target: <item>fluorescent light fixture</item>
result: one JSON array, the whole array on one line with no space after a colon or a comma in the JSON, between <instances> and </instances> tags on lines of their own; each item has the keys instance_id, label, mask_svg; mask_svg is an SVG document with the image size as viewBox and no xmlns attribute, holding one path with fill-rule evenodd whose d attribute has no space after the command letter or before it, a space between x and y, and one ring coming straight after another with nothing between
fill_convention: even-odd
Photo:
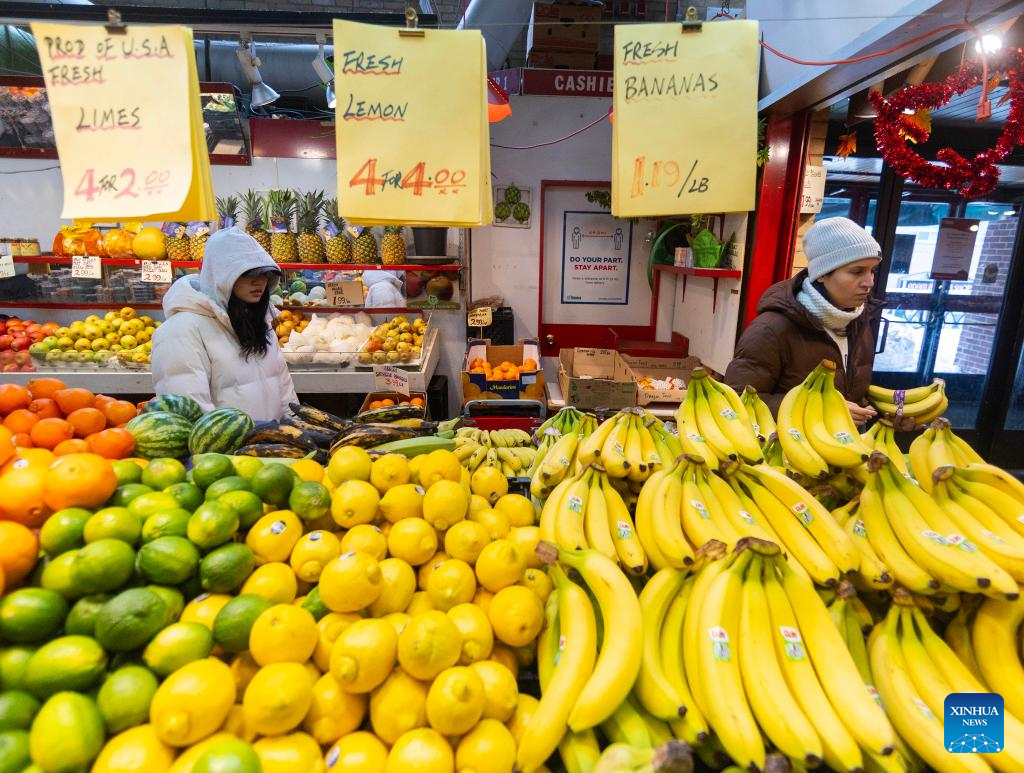
<instances>
[{"instance_id":1,"label":"fluorescent light fixture","mask_svg":"<svg viewBox=\"0 0 1024 773\"><path fill-rule=\"evenodd\" d=\"M1003 44L1001 37L992 33L986 33L981 36L980 40L976 40L975 45L975 49L977 53L984 53L989 54L994 53L1000 50Z\"/></svg>"},{"instance_id":2,"label":"fluorescent light fixture","mask_svg":"<svg viewBox=\"0 0 1024 773\"><path fill-rule=\"evenodd\" d=\"M1004 217L1005 216L1012 216L1016 214L1016 212L1014 209L1010 209L1003 212Z\"/></svg>"},{"instance_id":3,"label":"fluorescent light fixture","mask_svg":"<svg viewBox=\"0 0 1024 773\"><path fill-rule=\"evenodd\" d=\"M332 109L336 107L336 98L334 88L334 74L325 57L325 49L326 37L322 32L317 35L317 41L319 45L318 55L312 62L313 69L326 89L326 98L328 108Z\"/></svg>"},{"instance_id":4,"label":"fluorescent light fixture","mask_svg":"<svg viewBox=\"0 0 1024 773\"><path fill-rule=\"evenodd\" d=\"M251 103L253 107L263 107L276 101L280 95L272 88L264 83L259 69L261 62L256 55L254 41L249 37L243 36L240 40L239 48L235 51L239 62L251 88Z\"/></svg>"}]
</instances>

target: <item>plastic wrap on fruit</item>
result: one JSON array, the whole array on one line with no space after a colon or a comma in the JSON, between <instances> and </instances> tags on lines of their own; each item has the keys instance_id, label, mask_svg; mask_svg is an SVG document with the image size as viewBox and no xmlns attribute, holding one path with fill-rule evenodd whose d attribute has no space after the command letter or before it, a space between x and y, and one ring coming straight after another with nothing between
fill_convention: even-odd
<instances>
[{"instance_id":1,"label":"plastic wrap on fruit","mask_svg":"<svg viewBox=\"0 0 1024 773\"><path fill-rule=\"evenodd\" d=\"M133 246L133 241L143 224L136 222L126 224L123 228L116 228L109 231L104 235L102 246L107 257L114 258L129 258L134 257Z\"/></svg>"},{"instance_id":2,"label":"plastic wrap on fruit","mask_svg":"<svg viewBox=\"0 0 1024 773\"><path fill-rule=\"evenodd\" d=\"M79 225L63 226L61 232L63 236L62 251L65 256L85 255L94 256L104 256L102 237L99 231L91 226L91 225Z\"/></svg>"}]
</instances>

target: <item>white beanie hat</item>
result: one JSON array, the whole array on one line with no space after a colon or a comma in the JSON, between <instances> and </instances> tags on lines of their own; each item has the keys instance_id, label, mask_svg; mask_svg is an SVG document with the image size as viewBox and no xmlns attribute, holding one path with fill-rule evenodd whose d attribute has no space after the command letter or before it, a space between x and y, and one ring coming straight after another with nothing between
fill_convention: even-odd
<instances>
[{"instance_id":1,"label":"white beanie hat","mask_svg":"<svg viewBox=\"0 0 1024 773\"><path fill-rule=\"evenodd\" d=\"M808 261L808 276L813 281L845 265L868 258L882 259L881 247L876 240L861 227L850 219L839 217L835 217L816 221L803 237L803 249Z\"/></svg>"}]
</instances>

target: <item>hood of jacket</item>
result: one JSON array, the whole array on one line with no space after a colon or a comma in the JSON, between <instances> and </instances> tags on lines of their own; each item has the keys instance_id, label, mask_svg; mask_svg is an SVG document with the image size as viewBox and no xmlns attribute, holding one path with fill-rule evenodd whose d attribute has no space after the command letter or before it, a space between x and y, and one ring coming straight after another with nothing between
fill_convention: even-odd
<instances>
[{"instance_id":1,"label":"hood of jacket","mask_svg":"<svg viewBox=\"0 0 1024 773\"><path fill-rule=\"evenodd\" d=\"M775 284L765 291L757 305L757 313L761 314L770 311L784 315L794 323L812 330L825 331L822 322L812 315L808 309L801 304L797 298L797 294L808 275L806 268L791 278ZM865 302L865 307L861 318L870 321L884 304L871 296Z\"/></svg>"},{"instance_id":2,"label":"hood of jacket","mask_svg":"<svg viewBox=\"0 0 1024 773\"><path fill-rule=\"evenodd\" d=\"M368 270L363 272L363 279L364 283L368 288L383 282L388 283L396 288L401 288L401 280L392 272L384 270Z\"/></svg>"}]
</instances>

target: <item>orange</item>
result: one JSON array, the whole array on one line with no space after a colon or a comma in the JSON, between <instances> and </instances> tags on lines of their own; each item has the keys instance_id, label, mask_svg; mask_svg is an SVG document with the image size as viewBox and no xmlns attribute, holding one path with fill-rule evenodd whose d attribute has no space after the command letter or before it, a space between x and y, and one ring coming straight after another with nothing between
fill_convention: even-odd
<instances>
[{"instance_id":1,"label":"orange","mask_svg":"<svg viewBox=\"0 0 1024 773\"><path fill-rule=\"evenodd\" d=\"M34 445L38 447L52 449L62 442L71 439L75 433L74 427L66 420L57 418L41 419L31 429L30 436Z\"/></svg>"},{"instance_id":2,"label":"orange","mask_svg":"<svg viewBox=\"0 0 1024 773\"><path fill-rule=\"evenodd\" d=\"M0 567L9 587L18 582L30 572L36 563L39 551L39 544L36 536L27 526L11 521L0 521Z\"/></svg>"},{"instance_id":3,"label":"orange","mask_svg":"<svg viewBox=\"0 0 1024 773\"><path fill-rule=\"evenodd\" d=\"M413 397L410 402L413 405L420 407L424 407L424 400L419 397Z\"/></svg>"},{"instance_id":4,"label":"orange","mask_svg":"<svg viewBox=\"0 0 1024 773\"><path fill-rule=\"evenodd\" d=\"M25 408L20 408L13 411L6 416L3 421L3 425L14 434L29 434L33 426L42 418L37 414L30 411Z\"/></svg>"},{"instance_id":5,"label":"orange","mask_svg":"<svg viewBox=\"0 0 1024 773\"><path fill-rule=\"evenodd\" d=\"M63 456L74 453L90 453L91 449L87 440L78 438L62 441L53 450L54 456Z\"/></svg>"},{"instance_id":6,"label":"orange","mask_svg":"<svg viewBox=\"0 0 1024 773\"><path fill-rule=\"evenodd\" d=\"M46 469L52 464L55 459L55 455L52 451L45 449L39 449L32 447L16 447L14 457L7 462L0 470L0 474L4 474L13 469L19 469L28 466L34 466Z\"/></svg>"},{"instance_id":7,"label":"orange","mask_svg":"<svg viewBox=\"0 0 1024 773\"><path fill-rule=\"evenodd\" d=\"M124 457L122 461L128 461L133 463L139 466L144 470L149 464L151 460L134 457Z\"/></svg>"},{"instance_id":8,"label":"orange","mask_svg":"<svg viewBox=\"0 0 1024 773\"><path fill-rule=\"evenodd\" d=\"M19 433L13 436L13 441L16 447L23 448L33 448L34 445L29 434Z\"/></svg>"},{"instance_id":9,"label":"orange","mask_svg":"<svg viewBox=\"0 0 1024 773\"><path fill-rule=\"evenodd\" d=\"M18 469L14 469L0 476L0 491L3 491L3 510L6 518L31 528L40 527L51 512L44 500L44 488L47 477L47 469L30 465Z\"/></svg>"},{"instance_id":10,"label":"orange","mask_svg":"<svg viewBox=\"0 0 1024 773\"><path fill-rule=\"evenodd\" d=\"M125 429L118 427L113 427L89 436L88 441L91 452L107 459L122 459L131 455L135 449L135 441L133 436Z\"/></svg>"},{"instance_id":11,"label":"orange","mask_svg":"<svg viewBox=\"0 0 1024 773\"><path fill-rule=\"evenodd\" d=\"M101 410L93 407L89 407L79 409L68 415L66 420L73 426L75 438L84 438L90 435L105 429L107 425L107 418Z\"/></svg>"},{"instance_id":12,"label":"orange","mask_svg":"<svg viewBox=\"0 0 1024 773\"><path fill-rule=\"evenodd\" d=\"M30 403L27 410L37 415L40 419L49 418L63 418L63 414L54 400L50 398L36 398Z\"/></svg>"},{"instance_id":13,"label":"orange","mask_svg":"<svg viewBox=\"0 0 1024 773\"><path fill-rule=\"evenodd\" d=\"M55 392L62 390L66 388L66 384L59 379L48 377L38 377L30 380L26 386L33 399L41 399L52 398Z\"/></svg>"},{"instance_id":14,"label":"orange","mask_svg":"<svg viewBox=\"0 0 1024 773\"><path fill-rule=\"evenodd\" d=\"M116 401L116 398L101 394L95 396L93 403L93 406L101 411L105 411L106 406Z\"/></svg>"},{"instance_id":15,"label":"orange","mask_svg":"<svg viewBox=\"0 0 1024 773\"><path fill-rule=\"evenodd\" d=\"M0 384L0 413L5 415L15 410L27 408L32 399L31 395L26 387L14 384Z\"/></svg>"},{"instance_id":16,"label":"orange","mask_svg":"<svg viewBox=\"0 0 1024 773\"><path fill-rule=\"evenodd\" d=\"M113 400L102 408L109 426L115 426L123 424L129 421L137 416L138 410L135 405L130 402L122 400Z\"/></svg>"},{"instance_id":17,"label":"orange","mask_svg":"<svg viewBox=\"0 0 1024 773\"><path fill-rule=\"evenodd\" d=\"M46 505L55 510L71 507L93 508L102 505L110 498L117 486L117 477L109 461L95 454L81 453L60 457L50 468L45 477L44 500Z\"/></svg>"},{"instance_id":18,"label":"orange","mask_svg":"<svg viewBox=\"0 0 1024 773\"><path fill-rule=\"evenodd\" d=\"M0 426L0 465L5 464L14 457L16 450L13 433L5 427Z\"/></svg>"},{"instance_id":19,"label":"orange","mask_svg":"<svg viewBox=\"0 0 1024 773\"><path fill-rule=\"evenodd\" d=\"M54 398L62 411L67 415L78 409L92 406L95 396L90 390L82 388L67 388L54 393Z\"/></svg>"}]
</instances>

